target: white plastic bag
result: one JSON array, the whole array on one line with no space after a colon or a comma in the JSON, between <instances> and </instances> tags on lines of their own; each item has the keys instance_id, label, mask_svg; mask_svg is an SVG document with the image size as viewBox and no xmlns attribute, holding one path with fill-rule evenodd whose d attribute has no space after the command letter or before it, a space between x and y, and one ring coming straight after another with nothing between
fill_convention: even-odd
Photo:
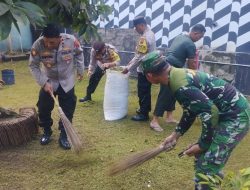
<instances>
[{"instance_id":1,"label":"white plastic bag","mask_svg":"<svg viewBox=\"0 0 250 190\"><path fill-rule=\"evenodd\" d=\"M123 74L119 71L112 70L108 69L106 73L106 79L104 97L104 102L103 106L104 112L104 116L105 120L110 120L108 121L116 120L124 118L127 114L128 110L128 94L129 90L128 81L128 74Z\"/></svg>"}]
</instances>

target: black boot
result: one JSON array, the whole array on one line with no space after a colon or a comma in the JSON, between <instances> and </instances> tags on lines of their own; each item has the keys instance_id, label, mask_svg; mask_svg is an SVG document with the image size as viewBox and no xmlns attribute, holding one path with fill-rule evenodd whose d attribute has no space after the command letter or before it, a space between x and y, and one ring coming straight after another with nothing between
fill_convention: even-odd
<instances>
[{"instance_id":1,"label":"black boot","mask_svg":"<svg viewBox=\"0 0 250 190\"><path fill-rule=\"evenodd\" d=\"M79 99L79 102L91 101L92 100L90 95L88 95L84 97Z\"/></svg>"},{"instance_id":2,"label":"black boot","mask_svg":"<svg viewBox=\"0 0 250 190\"><path fill-rule=\"evenodd\" d=\"M149 120L149 118L148 114L144 114L140 113L136 115L131 118L131 120L136 121L145 121Z\"/></svg>"},{"instance_id":3,"label":"black boot","mask_svg":"<svg viewBox=\"0 0 250 190\"><path fill-rule=\"evenodd\" d=\"M71 149L70 143L69 142L67 138L67 136L65 130L61 130L60 136L58 142L59 140L59 144L63 149L67 150L65 149Z\"/></svg>"},{"instance_id":4,"label":"black boot","mask_svg":"<svg viewBox=\"0 0 250 190\"><path fill-rule=\"evenodd\" d=\"M48 128L44 128L44 133L40 140L40 144L43 145L44 145L48 144L51 140L51 138L50 138L52 134L52 131L50 127Z\"/></svg>"}]
</instances>

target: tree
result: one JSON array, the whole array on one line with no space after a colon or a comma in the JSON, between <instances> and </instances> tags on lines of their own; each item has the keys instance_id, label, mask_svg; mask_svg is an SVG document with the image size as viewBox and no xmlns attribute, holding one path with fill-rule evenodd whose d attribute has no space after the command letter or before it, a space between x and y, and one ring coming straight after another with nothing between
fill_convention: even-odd
<instances>
[{"instance_id":1,"label":"tree","mask_svg":"<svg viewBox=\"0 0 250 190\"><path fill-rule=\"evenodd\" d=\"M52 0L48 1L34 0L25 1L17 0L0 0L0 40L7 38L10 32L12 22L19 32L18 22L26 24L29 23L36 27L36 26L41 27L50 22L60 23L64 27L71 28L75 31L87 41L88 41L92 38L99 38L97 32L97 28L92 22L97 20L100 16L104 19L108 19L108 16L111 12L111 7L104 4L102 0L91 0L93 1L85 0Z\"/></svg>"},{"instance_id":2,"label":"tree","mask_svg":"<svg viewBox=\"0 0 250 190\"><path fill-rule=\"evenodd\" d=\"M0 0L0 40L3 40L7 38L11 30L12 24L14 24L20 34L18 23L22 23L25 25L29 23L35 26L43 26L45 23L45 15L41 8L34 4L29 2L23 1L2 0Z\"/></svg>"}]
</instances>

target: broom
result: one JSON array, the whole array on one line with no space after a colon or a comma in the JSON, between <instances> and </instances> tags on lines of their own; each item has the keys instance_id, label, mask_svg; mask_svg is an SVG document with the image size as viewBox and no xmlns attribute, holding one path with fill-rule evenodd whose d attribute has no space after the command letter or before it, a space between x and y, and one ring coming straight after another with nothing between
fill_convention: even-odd
<instances>
[{"instance_id":1,"label":"broom","mask_svg":"<svg viewBox=\"0 0 250 190\"><path fill-rule=\"evenodd\" d=\"M71 146L73 151L78 154L82 148L82 143L76 131L73 127L71 123L68 119L64 113L62 109L59 105L58 101L52 93L51 96L54 100L55 103L58 108L59 115L64 127L68 140Z\"/></svg>"},{"instance_id":2,"label":"broom","mask_svg":"<svg viewBox=\"0 0 250 190\"><path fill-rule=\"evenodd\" d=\"M136 167L144 163L144 162L153 158L159 154L164 151L169 151L173 149L175 145L176 144L170 144L166 146L163 146L161 145L152 149L137 153L133 155L129 156L123 160L112 165L110 170L108 174L112 176L131 168Z\"/></svg>"}]
</instances>

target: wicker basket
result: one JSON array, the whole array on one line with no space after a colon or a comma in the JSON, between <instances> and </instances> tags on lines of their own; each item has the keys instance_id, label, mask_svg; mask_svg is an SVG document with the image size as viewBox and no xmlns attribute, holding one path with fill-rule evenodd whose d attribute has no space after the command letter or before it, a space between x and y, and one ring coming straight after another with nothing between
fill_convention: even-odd
<instances>
[{"instance_id":1,"label":"wicker basket","mask_svg":"<svg viewBox=\"0 0 250 190\"><path fill-rule=\"evenodd\" d=\"M35 108L20 108L18 117L5 119L1 119L0 122L0 149L2 149L9 146L14 146L23 144L28 142L32 140L33 135L38 133L38 117Z\"/></svg>"}]
</instances>

